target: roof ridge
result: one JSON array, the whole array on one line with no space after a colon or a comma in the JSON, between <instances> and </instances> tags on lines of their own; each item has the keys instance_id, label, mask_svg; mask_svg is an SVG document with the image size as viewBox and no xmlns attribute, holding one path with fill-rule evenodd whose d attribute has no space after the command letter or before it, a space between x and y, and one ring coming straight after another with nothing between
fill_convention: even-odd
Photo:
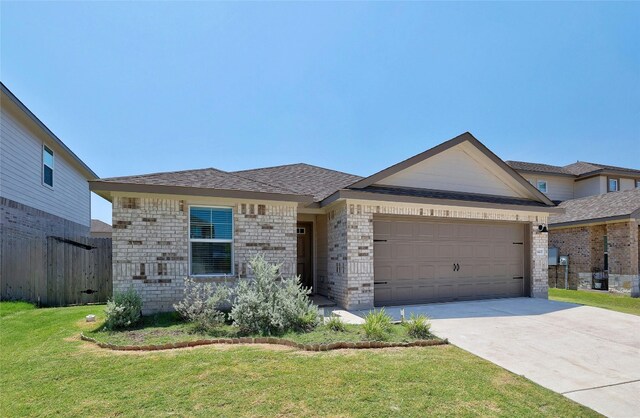
<instances>
[{"instance_id":1,"label":"roof ridge","mask_svg":"<svg viewBox=\"0 0 640 418\"><path fill-rule=\"evenodd\" d=\"M246 180L250 181L254 183L282 189L287 191L293 194L300 195L300 193L298 193L287 187L277 185L253 179L237 174L237 172L226 172L227 174ZM306 194L302 194L303 196Z\"/></svg>"},{"instance_id":2,"label":"roof ridge","mask_svg":"<svg viewBox=\"0 0 640 418\"><path fill-rule=\"evenodd\" d=\"M294 163L277 165L273 166L261 167L251 169L247 169L234 171L231 173L238 173L254 171L261 170L273 169L278 168L296 166L304 166L311 167L333 172L347 175L357 177L363 177L358 175L342 171L324 167L312 164L301 162L297 163Z\"/></svg>"}]
</instances>

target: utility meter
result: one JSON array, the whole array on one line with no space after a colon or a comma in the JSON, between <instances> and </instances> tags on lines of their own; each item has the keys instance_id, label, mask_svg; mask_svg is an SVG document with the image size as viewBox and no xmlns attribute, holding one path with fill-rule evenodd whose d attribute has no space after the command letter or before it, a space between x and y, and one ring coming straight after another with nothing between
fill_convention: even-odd
<instances>
[{"instance_id":1,"label":"utility meter","mask_svg":"<svg viewBox=\"0 0 640 418\"><path fill-rule=\"evenodd\" d=\"M569 257L565 255L566 256L560 256L559 259L559 264L562 265L566 266L568 265Z\"/></svg>"}]
</instances>

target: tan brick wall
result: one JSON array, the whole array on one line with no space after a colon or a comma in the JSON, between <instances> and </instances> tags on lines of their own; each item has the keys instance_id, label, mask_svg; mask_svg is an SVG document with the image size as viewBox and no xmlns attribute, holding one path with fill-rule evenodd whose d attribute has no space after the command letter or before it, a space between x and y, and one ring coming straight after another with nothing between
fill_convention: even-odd
<instances>
[{"instance_id":1,"label":"tan brick wall","mask_svg":"<svg viewBox=\"0 0 640 418\"><path fill-rule=\"evenodd\" d=\"M636 221L623 222L558 229L552 229L549 235L549 247L558 247L560 255L569 255L569 289L591 289L592 272L597 269L601 271L604 267L604 235L608 238L609 261L609 290L636 294L638 285L638 225ZM559 266L549 268L549 286L564 287L564 267Z\"/></svg>"},{"instance_id":2,"label":"tan brick wall","mask_svg":"<svg viewBox=\"0 0 640 418\"><path fill-rule=\"evenodd\" d=\"M189 274L188 201L181 199L137 197L116 197L113 201L113 273L114 291L123 291L132 286L143 298L143 312L148 313L173 310L173 304L183 297L184 279ZM232 206L234 214L234 270L236 275L251 275L246 263L255 253L263 253L269 262L282 264L281 271L284 275L295 275L296 257L296 207L292 204L272 204L257 202L225 202L224 206ZM221 278L199 279L216 282L226 280Z\"/></svg>"},{"instance_id":3,"label":"tan brick wall","mask_svg":"<svg viewBox=\"0 0 640 418\"><path fill-rule=\"evenodd\" d=\"M336 300L340 305L349 309L365 309L373 307L374 300L373 285L374 280L373 265L373 214L388 214L448 218L527 222L531 224L531 295L535 297L546 297L548 286L547 272L548 262L548 246L547 233L538 233L538 225L547 221L546 215L525 212L457 207L447 208L440 206L347 200L339 203L330 209L328 216L329 267L328 265L330 285L329 297Z\"/></svg>"}]
</instances>

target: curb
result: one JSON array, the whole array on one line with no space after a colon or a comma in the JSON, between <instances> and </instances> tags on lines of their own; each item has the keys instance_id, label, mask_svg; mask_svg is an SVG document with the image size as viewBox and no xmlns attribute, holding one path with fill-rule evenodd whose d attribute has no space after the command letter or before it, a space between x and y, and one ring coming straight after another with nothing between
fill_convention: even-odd
<instances>
[{"instance_id":1,"label":"curb","mask_svg":"<svg viewBox=\"0 0 640 418\"><path fill-rule=\"evenodd\" d=\"M99 342L94 338L88 337L81 333L80 336L81 340L93 343L102 348L119 351L155 351L218 344L266 344L281 345L295 348L306 351L328 351L340 349L369 349L399 347L421 347L447 345L449 340L434 339L432 340L418 340L410 342L402 342L398 343L394 342L365 341L359 342L337 342L325 344L304 344L285 339L270 337L205 339L158 345L144 345L140 346L132 345L116 345L107 343Z\"/></svg>"}]
</instances>

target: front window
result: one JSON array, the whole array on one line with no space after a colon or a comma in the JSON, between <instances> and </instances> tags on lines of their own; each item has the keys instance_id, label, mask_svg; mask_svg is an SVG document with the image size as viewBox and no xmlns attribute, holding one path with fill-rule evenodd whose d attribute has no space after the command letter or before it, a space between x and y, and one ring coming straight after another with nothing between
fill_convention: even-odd
<instances>
[{"instance_id":1,"label":"front window","mask_svg":"<svg viewBox=\"0 0 640 418\"><path fill-rule=\"evenodd\" d=\"M544 180L538 180L537 182L537 186L538 190L544 193L547 193L547 182Z\"/></svg>"},{"instance_id":2,"label":"front window","mask_svg":"<svg viewBox=\"0 0 640 418\"><path fill-rule=\"evenodd\" d=\"M233 214L231 208L208 207L190 207L189 213L190 217L189 225L190 235L190 263L192 275L233 275Z\"/></svg>"},{"instance_id":3,"label":"front window","mask_svg":"<svg viewBox=\"0 0 640 418\"><path fill-rule=\"evenodd\" d=\"M619 189L619 183L618 179L616 179L610 178L608 181L608 191L611 192L618 191Z\"/></svg>"},{"instance_id":4,"label":"front window","mask_svg":"<svg viewBox=\"0 0 640 418\"><path fill-rule=\"evenodd\" d=\"M53 151L43 144L43 155L42 160L43 164L42 179L44 185L51 187L53 187L54 158Z\"/></svg>"}]
</instances>

